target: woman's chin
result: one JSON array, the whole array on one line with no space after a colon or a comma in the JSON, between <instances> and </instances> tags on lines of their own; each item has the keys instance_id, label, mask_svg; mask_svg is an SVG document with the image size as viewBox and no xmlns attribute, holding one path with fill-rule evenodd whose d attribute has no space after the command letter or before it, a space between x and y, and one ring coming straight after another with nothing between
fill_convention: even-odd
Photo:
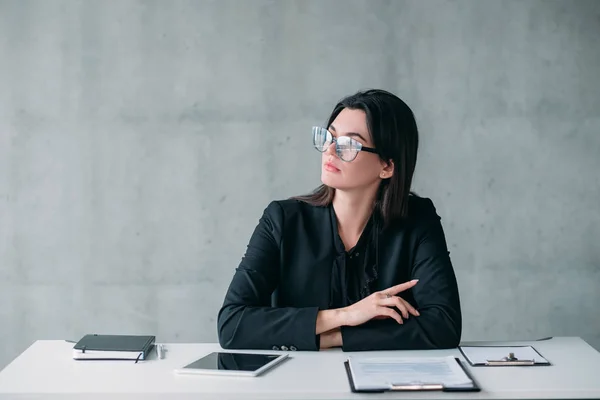
<instances>
[{"instance_id":1,"label":"woman's chin","mask_svg":"<svg viewBox=\"0 0 600 400\"><path fill-rule=\"evenodd\" d=\"M345 186L343 180L343 179L336 178L331 176L326 172L324 172L321 177L321 182L325 185L332 188L337 189L343 189Z\"/></svg>"}]
</instances>

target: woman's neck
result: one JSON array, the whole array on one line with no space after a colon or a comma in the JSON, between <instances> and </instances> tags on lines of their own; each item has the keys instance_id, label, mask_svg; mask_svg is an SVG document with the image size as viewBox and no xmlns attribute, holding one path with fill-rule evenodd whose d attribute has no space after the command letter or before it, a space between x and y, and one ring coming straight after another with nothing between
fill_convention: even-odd
<instances>
[{"instance_id":1,"label":"woman's neck","mask_svg":"<svg viewBox=\"0 0 600 400\"><path fill-rule=\"evenodd\" d=\"M351 192L336 190L332 204L337 218L338 228L338 232L347 250L353 247L360 237L372 214L375 202L377 188L370 190L366 192L364 190Z\"/></svg>"}]
</instances>

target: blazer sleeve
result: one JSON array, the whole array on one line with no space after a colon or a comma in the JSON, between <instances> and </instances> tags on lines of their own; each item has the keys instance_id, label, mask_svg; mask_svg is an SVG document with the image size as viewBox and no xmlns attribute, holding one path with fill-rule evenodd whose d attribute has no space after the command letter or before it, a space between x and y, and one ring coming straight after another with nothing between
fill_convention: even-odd
<instances>
[{"instance_id":1,"label":"blazer sleeve","mask_svg":"<svg viewBox=\"0 0 600 400\"><path fill-rule=\"evenodd\" d=\"M426 219L427 222L421 223L416 231L416 247L411 278L420 280L411 290L415 302L408 301L419 311L420 316L410 316L400 325L394 319L373 320L359 326L351 327L345 326L341 328L344 351L383 350L428 349L454 348L459 345L462 328L462 317L457 283L439 216L430 214ZM432 203L428 200L431 208L435 210ZM405 297L400 292L399 297Z\"/></svg>"},{"instance_id":2,"label":"blazer sleeve","mask_svg":"<svg viewBox=\"0 0 600 400\"><path fill-rule=\"evenodd\" d=\"M284 216L282 206L273 200L266 208L250 239L248 246L227 290L223 304L218 313L217 324L219 343L223 349L281 349L281 346L299 350L318 350L318 337L315 332L318 307L295 308L291 307L271 307L271 295L279 284L280 270L280 246L283 234Z\"/></svg>"}]
</instances>

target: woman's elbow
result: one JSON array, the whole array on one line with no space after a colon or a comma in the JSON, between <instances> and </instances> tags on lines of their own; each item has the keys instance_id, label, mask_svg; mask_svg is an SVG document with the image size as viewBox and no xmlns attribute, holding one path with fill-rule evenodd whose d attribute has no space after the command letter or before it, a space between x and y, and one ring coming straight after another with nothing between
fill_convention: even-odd
<instances>
[{"instance_id":1,"label":"woman's elbow","mask_svg":"<svg viewBox=\"0 0 600 400\"><path fill-rule=\"evenodd\" d=\"M219 326L218 329L218 338L219 344L222 349L233 349L235 348L233 344L233 336Z\"/></svg>"},{"instance_id":2,"label":"woman's elbow","mask_svg":"<svg viewBox=\"0 0 600 400\"><path fill-rule=\"evenodd\" d=\"M417 319L425 317L422 321L421 326L424 332L428 349L449 349L458 347L461 339L462 329L462 319L460 311L452 310L436 307L424 313L423 317L417 317Z\"/></svg>"},{"instance_id":3,"label":"woman's elbow","mask_svg":"<svg viewBox=\"0 0 600 400\"><path fill-rule=\"evenodd\" d=\"M454 327L449 327L445 332L439 335L437 343L439 349L448 349L457 348L460 342L461 336L460 328Z\"/></svg>"},{"instance_id":4,"label":"woman's elbow","mask_svg":"<svg viewBox=\"0 0 600 400\"><path fill-rule=\"evenodd\" d=\"M237 318L234 317L234 312L227 307L222 307L218 314L217 321L217 334L219 343L222 349L236 349L240 348L236 345L235 335L235 331L237 323Z\"/></svg>"},{"instance_id":5,"label":"woman's elbow","mask_svg":"<svg viewBox=\"0 0 600 400\"><path fill-rule=\"evenodd\" d=\"M442 349L450 349L458 347L461 339L462 329L462 325L461 318L460 317L453 319L448 319L445 324L441 324L436 330L434 341L435 348Z\"/></svg>"}]
</instances>

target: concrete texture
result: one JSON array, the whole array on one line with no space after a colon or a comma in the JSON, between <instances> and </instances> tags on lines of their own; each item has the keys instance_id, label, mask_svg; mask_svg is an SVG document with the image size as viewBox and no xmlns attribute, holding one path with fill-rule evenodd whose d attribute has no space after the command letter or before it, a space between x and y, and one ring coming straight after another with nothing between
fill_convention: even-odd
<instances>
[{"instance_id":1,"label":"concrete texture","mask_svg":"<svg viewBox=\"0 0 600 400\"><path fill-rule=\"evenodd\" d=\"M459 282L464 314L464 340L532 339L552 335L577 335L600 349L600 79L600 2L592 1L49 1L0 0L0 368L37 339L77 338L86 333L155 333L160 341L216 341L215 317L225 290L265 205L271 200L306 192L319 183L319 154L311 148L310 125L323 123L336 100L361 88L380 87L396 92L415 110L422 137L414 190L434 200L443 222Z\"/></svg>"}]
</instances>

